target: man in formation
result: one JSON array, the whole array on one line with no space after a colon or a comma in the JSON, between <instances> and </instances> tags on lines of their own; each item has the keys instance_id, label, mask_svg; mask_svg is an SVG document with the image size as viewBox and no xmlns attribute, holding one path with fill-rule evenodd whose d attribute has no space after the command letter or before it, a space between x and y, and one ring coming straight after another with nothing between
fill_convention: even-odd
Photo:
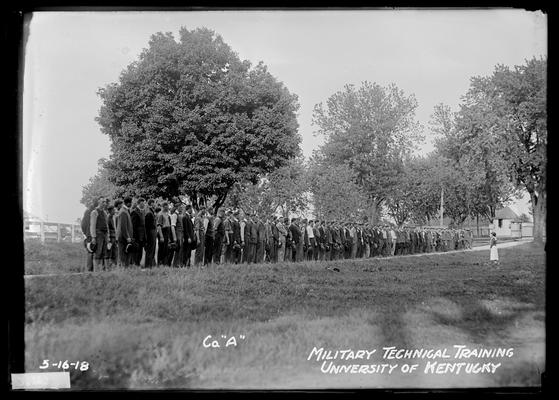
<instances>
[{"instance_id":1,"label":"man in formation","mask_svg":"<svg viewBox=\"0 0 559 400\"><path fill-rule=\"evenodd\" d=\"M85 271L98 271L118 267L140 266L144 268L163 266L179 268L195 266L202 267L219 264L252 264L369 258L471 249L474 236L470 229L416 227L398 227L386 224L376 225L360 222L316 220L295 217L286 218L228 209L194 208L179 201L174 202L127 198L112 201L100 196L85 211L82 224L86 247Z\"/></svg>"}]
</instances>

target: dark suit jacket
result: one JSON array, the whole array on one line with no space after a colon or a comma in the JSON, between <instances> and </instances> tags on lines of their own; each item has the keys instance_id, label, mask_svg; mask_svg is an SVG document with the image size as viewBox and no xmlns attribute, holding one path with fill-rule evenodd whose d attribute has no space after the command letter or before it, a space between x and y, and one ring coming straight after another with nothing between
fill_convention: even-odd
<instances>
[{"instance_id":1,"label":"dark suit jacket","mask_svg":"<svg viewBox=\"0 0 559 400\"><path fill-rule=\"evenodd\" d=\"M122 208L119 212L117 219L117 239L121 241L125 241L129 238L133 238L133 227L130 214L128 210Z\"/></svg>"},{"instance_id":2,"label":"dark suit jacket","mask_svg":"<svg viewBox=\"0 0 559 400\"><path fill-rule=\"evenodd\" d=\"M135 241L139 242L143 242L146 240L145 219L144 215L143 215L142 211L137 208L134 208L131 213L131 217L133 229L133 237Z\"/></svg>"},{"instance_id":3,"label":"dark suit jacket","mask_svg":"<svg viewBox=\"0 0 559 400\"><path fill-rule=\"evenodd\" d=\"M235 220L231 220L231 227L233 232L231 240L231 244L232 243L236 241L239 245L241 242L241 229L239 221ZM245 228L245 233L246 231L246 226Z\"/></svg>"},{"instance_id":4,"label":"dark suit jacket","mask_svg":"<svg viewBox=\"0 0 559 400\"><path fill-rule=\"evenodd\" d=\"M275 242L278 242L279 240L279 231L276 225L277 224L271 224L271 226L272 236Z\"/></svg>"},{"instance_id":5,"label":"dark suit jacket","mask_svg":"<svg viewBox=\"0 0 559 400\"><path fill-rule=\"evenodd\" d=\"M91 211L93 211L89 208L85 210L83 217L81 221L81 227L82 231L85 236L89 237L91 236L90 229L90 219Z\"/></svg>"},{"instance_id":6,"label":"dark suit jacket","mask_svg":"<svg viewBox=\"0 0 559 400\"><path fill-rule=\"evenodd\" d=\"M324 228L321 224L321 226L319 226L318 231L320 236L319 237L318 243L325 245L326 243L326 233Z\"/></svg>"},{"instance_id":7,"label":"dark suit jacket","mask_svg":"<svg viewBox=\"0 0 559 400\"><path fill-rule=\"evenodd\" d=\"M242 239L245 243L247 246L250 240L250 236L251 224L252 224L250 221L246 220L245 223L244 231L244 235Z\"/></svg>"},{"instance_id":8,"label":"dark suit jacket","mask_svg":"<svg viewBox=\"0 0 559 400\"><path fill-rule=\"evenodd\" d=\"M215 229L214 225L215 219L212 215L211 217L208 217L208 224L206 229L205 236L208 237L215 238Z\"/></svg>"},{"instance_id":9,"label":"dark suit jacket","mask_svg":"<svg viewBox=\"0 0 559 400\"><path fill-rule=\"evenodd\" d=\"M332 243L332 230L327 225L324 230L325 234L325 242L324 240L325 245L331 245Z\"/></svg>"},{"instance_id":10,"label":"dark suit jacket","mask_svg":"<svg viewBox=\"0 0 559 400\"><path fill-rule=\"evenodd\" d=\"M247 226L245 227L245 231L246 233L248 228L248 234L249 232L248 238L248 242L245 239L245 243L248 243L256 244L258 239L258 233L257 224L253 222L248 223L247 221Z\"/></svg>"},{"instance_id":11,"label":"dark suit jacket","mask_svg":"<svg viewBox=\"0 0 559 400\"><path fill-rule=\"evenodd\" d=\"M153 210L148 207L144 218L144 223L146 232L157 229L156 224L155 215L153 211Z\"/></svg>"},{"instance_id":12,"label":"dark suit jacket","mask_svg":"<svg viewBox=\"0 0 559 400\"><path fill-rule=\"evenodd\" d=\"M301 238L301 233L298 227L297 227L293 224L292 223L289 227L289 230L291 234L291 240L296 244L298 244L300 242Z\"/></svg>"},{"instance_id":13,"label":"dark suit jacket","mask_svg":"<svg viewBox=\"0 0 559 400\"><path fill-rule=\"evenodd\" d=\"M332 228L331 232L332 234L332 242L335 243L340 244L341 242L340 234L340 230L336 228Z\"/></svg>"},{"instance_id":14,"label":"dark suit jacket","mask_svg":"<svg viewBox=\"0 0 559 400\"><path fill-rule=\"evenodd\" d=\"M185 249L193 250L196 246L196 237L194 231L194 226L191 218L189 214L185 213L182 217L183 232L184 238L184 243ZM191 239L191 243L189 245L188 241L189 237Z\"/></svg>"}]
</instances>

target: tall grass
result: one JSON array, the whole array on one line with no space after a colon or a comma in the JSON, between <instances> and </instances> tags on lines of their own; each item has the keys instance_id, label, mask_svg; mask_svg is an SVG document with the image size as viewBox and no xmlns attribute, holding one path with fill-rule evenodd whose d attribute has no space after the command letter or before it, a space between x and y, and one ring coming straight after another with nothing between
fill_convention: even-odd
<instances>
[{"instance_id":1,"label":"tall grass","mask_svg":"<svg viewBox=\"0 0 559 400\"><path fill-rule=\"evenodd\" d=\"M43 243L39 240L33 239L25 240L24 246L25 254L25 274L42 274L72 272L81 272L85 263L85 249L82 243L60 242L47 242Z\"/></svg>"},{"instance_id":2,"label":"tall grass","mask_svg":"<svg viewBox=\"0 0 559 400\"><path fill-rule=\"evenodd\" d=\"M527 313L544 312L545 298L543 289L545 257L542 249L532 244L500 250L502 268L498 270L487 264L488 255L483 252L460 253L396 259L345 260L327 263L341 272L327 271L321 263L245 265L222 265L202 270L159 268L147 271L125 270L83 275L26 278L26 370L36 371L43 360L87 360L92 367L88 372L71 372L72 385L80 388L261 387L292 387L296 384L305 387L332 383L306 357L314 345L336 348L369 348L389 345L414 346L429 339L426 332L459 332L474 343L507 341L508 330ZM221 335L237 337L238 345L215 349L202 347L202 341L209 334L224 343ZM518 360L518 365L528 362L534 372L542 366L539 360ZM369 380L367 385L382 386L394 384L391 380ZM537 373L524 378L520 384L538 384ZM496 377L497 381L507 385L517 382L513 378ZM421 315L421 324L414 326L408 315ZM495 306L506 311L503 316L494 311ZM508 374L519 372L510 366Z\"/></svg>"}]
</instances>

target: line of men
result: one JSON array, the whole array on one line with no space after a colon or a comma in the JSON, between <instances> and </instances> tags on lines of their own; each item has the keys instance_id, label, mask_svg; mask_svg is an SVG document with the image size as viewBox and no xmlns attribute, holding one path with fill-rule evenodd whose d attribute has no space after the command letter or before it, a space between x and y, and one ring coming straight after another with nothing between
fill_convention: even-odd
<instances>
[{"instance_id":1,"label":"line of men","mask_svg":"<svg viewBox=\"0 0 559 400\"><path fill-rule=\"evenodd\" d=\"M216 213L210 208L201 207L195 212L192 206L164 201L160 204L140 198L135 201L130 197L115 200L112 204L108 198L100 197L85 211L82 221L82 229L92 250L86 253L86 271L101 270L115 266L128 267L132 265L148 268L159 266L188 267L194 265L254 263L313 260L319 261L387 256L445 251L472 248L473 234L471 230L434 228L395 228L388 225L317 220L309 220L302 218L284 218L273 215L265 218L255 213L219 209Z\"/></svg>"}]
</instances>

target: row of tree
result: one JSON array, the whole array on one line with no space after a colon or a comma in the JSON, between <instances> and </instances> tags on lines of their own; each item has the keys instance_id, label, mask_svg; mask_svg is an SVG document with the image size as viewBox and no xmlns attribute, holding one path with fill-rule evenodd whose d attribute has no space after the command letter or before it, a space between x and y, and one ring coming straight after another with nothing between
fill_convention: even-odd
<instances>
[{"instance_id":1,"label":"row of tree","mask_svg":"<svg viewBox=\"0 0 559 400\"><path fill-rule=\"evenodd\" d=\"M413 95L407 95L394 84L385 87L365 81L360 87L349 85L314 107L313 123L324 143L307 162L302 157L296 116L297 98L260 63L254 67L247 61L242 61L219 36L209 29L183 30L177 42L170 33L154 35L142 55L121 74L119 81L98 91L103 103L97 121L111 140L112 154L108 160L101 160L99 173L84 188L83 203L98 194L117 196L131 194L149 197L179 198L195 204L238 207L262 213L304 211L311 207L318 218L378 221L385 213L401 225L409 221L424 223L438 215L440 190L445 192L445 214L459 224L470 216L491 220L497 208L525 189L531 196L536 237L541 238L545 230L546 206L546 156L547 140L546 87L547 59L535 58L513 69L499 65L491 77L473 77L457 113L441 103L435 108L429 128L437 136L435 152L421 158L413 154L423 139L423 128L416 120L417 101Z\"/></svg>"}]
</instances>

